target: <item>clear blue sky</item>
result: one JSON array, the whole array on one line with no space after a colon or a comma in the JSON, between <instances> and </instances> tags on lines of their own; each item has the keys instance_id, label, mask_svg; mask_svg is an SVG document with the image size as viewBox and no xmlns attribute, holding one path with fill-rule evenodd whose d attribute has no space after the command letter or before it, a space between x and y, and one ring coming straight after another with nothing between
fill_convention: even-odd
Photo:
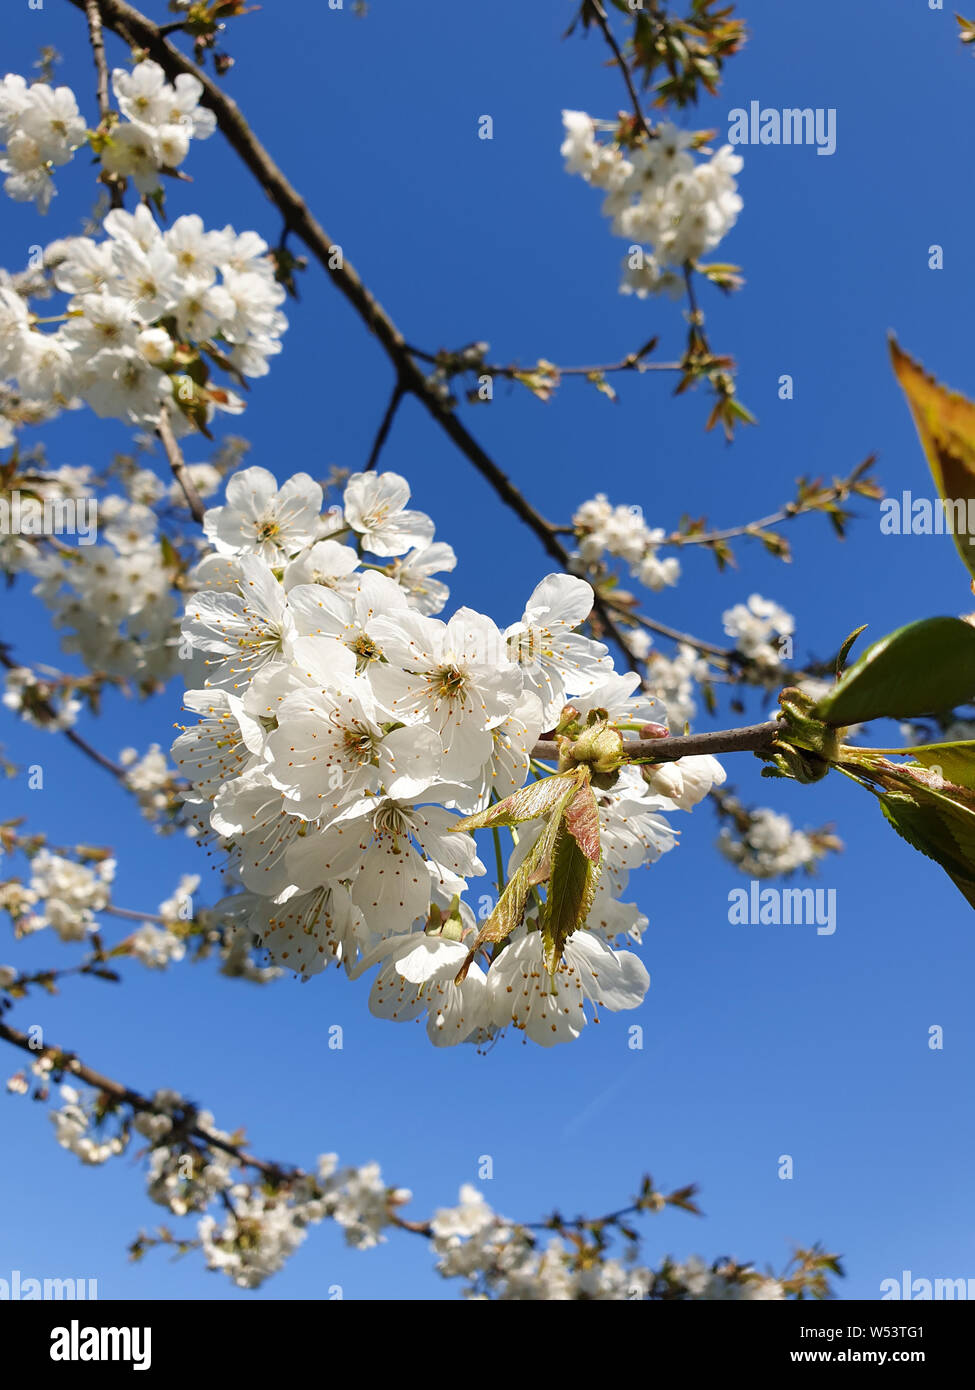
<instances>
[{"instance_id":1,"label":"clear blue sky","mask_svg":"<svg viewBox=\"0 0 975 1390\"><path fill-rule=\"evenodd\" d=\"M944 875L893 837L868 799L834 778L816 788L761 781L748 755L725 761L743 796L787 811L800 826L835 820L848 849L826 865L818 884L837 890L838 930L728 925L727 892L742 882L712 849L717 826L708 807L680 820L682 847L632 882L651 923L644 952L653 983L641 1015L645 1050L627 1050L626 1016L610 1016L574 1045L545 1052L510 1038L483 1058L467 1047L435 1053L422 1032L372 1019L364 990L337 977L258 988L219 978L207 964L153 976L132 966L125 987L68 981L58 999L33 998L11 1014L135 1087L174 1086L210 1107L224 1128L246 1125L255 1152L306 1164L330 1149L350 1163L378 1159L389 1179L414 1189L416 1216L452 1200L486 1153L495 1161L486 1196L511 1217L609 1210L627 1199L645 1169L666 1186L699 1181L706 1221L671 1212L645 1223L648 1256L727 1253L781 1266L792 1242L822 1240L847 1260L843 1296L877 1298L882 1278L974 1276L972 914ZM670 399L667 379L624 379L616 406L575 382L547 406L518 391L467 414L473 429L544 513L560 519L600 488L668 528L685 512L728 525L760 515L791 495L797 474L844 473L873 449L889 492L929 487L918 445L886 360L886 330L956 387L975 392L970 261L975 70L949 10L930 12L925 0L824 0L815 8L749 0L750 44L729 67L724 92L688 120L721 130L736 105L836 107L838 150L828 159L809 148L747 147L740 183L746 210L719 254L744 266L748 286L729 301L703 291L715 345L740 359L740 393L762 422L730 446L703 432L704 398ZM228 90L410 341L430 349L486 338L497 360L612 361L660 331L667 355L678 353L682 326L676 306L617 295L621 242L610 238L596 194L560 169L561 107L612 116L624 98L596 37L560 42L572 4L372 3L364 20L315 0L290 0L234 24ZM123 1249L138 1229L168 1216L150 1203L128 1157L89 1172L56 1146L42 1107L0 1097L0 1273L97 1277L102 1297L309 1299L340 1283L347 1297L453 1297L419 1242L403 1235L373 1253L347 1252L338 1229L322 1226L264 1291L242 1294L192 1256L129 1266ZM876 636L914 618L966 608L967 580L949 539L883 537L868 503L848 542L835 544L819 517L795 524L793 566L739 546L740 569L718 576L710 557L686 555L682 584L651 601L660 620L720 640L720 612L758 590L797 614L797 658L826 657L861 622ZM387 362L340 297L315 268L304 275L283 349L236 427L253 441L250 461L287 474L363 465L391 384ZM414 403L407 403L384 455L459 554L452 597L511 622L549 562ZM3 816L25 813L57 842L85 836L118 850L117 902L151 910L197 862L191 846L151 838L124 795L61 740L3 719L0 736L20 764L43 763L45 791L2 783ZM217 136L190 153L191 185L173 186L169 208L278 237L278 217ZM4 64L26 73L44 43L66 55L58 74L93 114L93 74L82 15L62 0L7 15ZM169 740L180 702L176 687L145 708L110 699L104 719L79 726L107 752ZM46 431L52 463L98 464L128 441L125 428L76 412ZM24 660L58 660L55 641L21 587L4 595L3 635ZM62 175L43 239L76 232L89 187L84 157ZM32 208L4 203L0 264L20 269L39 233ZM29 944L0 943L0 963L64 965L72 952L46 933ZM782 372L795 376L795 401L776 399ZM326 1049L331 1023L344 1025L345 1050ZM477 140L477 117L494 116L494 141ZM944 245L945 269L926 268L930 244ZM776 1177L782 1153L795 1159L794 1181ZM944 1027L944 1051L926 1047L931 1024Z\"/></svg>"}]
</instances>

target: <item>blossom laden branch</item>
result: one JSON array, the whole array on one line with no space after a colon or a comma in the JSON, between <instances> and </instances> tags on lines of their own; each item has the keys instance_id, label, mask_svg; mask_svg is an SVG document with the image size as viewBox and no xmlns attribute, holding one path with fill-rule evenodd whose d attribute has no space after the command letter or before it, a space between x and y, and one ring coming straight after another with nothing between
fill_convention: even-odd
<instances>
[{"instance_id":1,"label":"blossom laden branch","mask_svg":"<svg viewBox=\"0 0 975 1390\"><path fill-rule=\"evenodd\" d=\"M790 547L783 537L768 530L773 526L811 512L821 512L827 515L837 536L843 540L852 513L840 505L851 496L859 495L878 502L883 496L883 489L870 474L876 457L871 455L854 469L846 479L835 479L829 486L820 479L799 478L797 497L770 514L754 521L723 529L707 530L703 519L685 520L680 529L665 536L659 543L660 547L671 546L702 545L713 550L720 569L734 560L727 541L741 537L757 539L773 554L785 560L791 559Z\"/></svg>"},{"instance_id":2,"label":"blossom laden branch","mask_svg":"<svg viewBox=\"0 0 975 1390\"><path fill-rule=\"evenodd\" d=\"M142 47L171 80L185 74L201 84L201 104L213 111L218 128L281 213L286 228L301 239L389 356L404 392L412 393L500 498L539 539L550 556L566 569L569 555L552 526L535 509L464 426L414 360L402 334L362 280L342 251L332 240L248 126L235 102L161 34L159 28L124 0L99 0L104 24L129 41ZM596 604L602 627L624 653L627 649L611 613L600 597ZM75 8L84 9L85 0L68 0Z\"/></svg>"},{"instance_id":3,"label":"blossom laden branch","mask_svg":"<svg viewBox=\"0 0 975 1390\"><path fill-rule=\"evenodd\" d=\"M239 1288L256 1288L278 1269L303 1240L309 1226L328 1218L338 1221L353 1247L366 1250L382 1241L387 1227L422 1237L432 1246L440 1275L466 1279L466 1296L499 1298L646 1299L658 1300L727 1298L773 1300L831 1296L829 1274L843 1275L838 1257L817 1246L797 1251L780 1278L760 1275L753 1265L718 1259L709 1265L694 1257L681 1266L667 1257L657 1270L637 1265L640 1237L632 1219L670 1207L699 1215L694 1184L665 1193L646 1175L631 1203L602 1216L566 1218L556 1211L545 1220L519 1224L501 1218L471 1185L462 1186L458 1208L440 1208L429 1220L414 1220L400 1214L411 1193L384 1184L376 1164L337 1171L335 1155L323 1155L315 1173L255 1156L246 1149L240 1132L230 1135L216 1129L209 1114L172 1091L157 1091L152 1098L87 1066L74 1053L46 1044L0 1020L0 1039L32 1057L31 1071L42 1080L34 1097L46 1100L49 1080L81 1082L95 1089L94 1101L85 1103L73 1084L60 1086L65 1105L52 1113L59 1142L89 1164L101 1164L126 1149L132 1129L148 1141L149 1195L178 1215L200 1213L197 1238L178 1237L163 1226L154 1237L143 1233L129 1246L132 1259L140 1259L152 1246L167 1245L181 1253L200 1248L210 1268L225 1272ZM96 1141L89 1133L92 1119L104 1130L106 1120L114 1121L118 1134ZM25 1074L8 1081L8 1090L23 1095L31 1088ZM221 1227L206 1211L213 1201L220 1201L227 1218ZM612 1253L613 1236L627 1244L623 1261ZM234 1166L255 1179L234 1182ZM543 1249L536 1232L552 1236Z\"/></svg>"},{"instance_id":4,"label":"blossom laden branch","mask_svg":"<svg viewBox=\"0 0 975 1390\"><path fill-rule=\"evenodd\" d=\"M134 1112L154 1114L160 1111L158 1103L139 1092L98 1072L86 1065L73 1053L64 1049L48 1045L38 1048L34 1039L0 1019L0 1039L32 1055L35 1059L41 1056L51 1060L55 1077L66 1073L93 1087L114 1103L128 1105ZM302 1176L301 1169L288 1167L251 1155L241 1144L232 1142L195 1123L188 1125L188 1133L208 1145L232 1156L243 1166L253 1168L272 1181L279 1181Z\"/></svg>"}]
</instances>

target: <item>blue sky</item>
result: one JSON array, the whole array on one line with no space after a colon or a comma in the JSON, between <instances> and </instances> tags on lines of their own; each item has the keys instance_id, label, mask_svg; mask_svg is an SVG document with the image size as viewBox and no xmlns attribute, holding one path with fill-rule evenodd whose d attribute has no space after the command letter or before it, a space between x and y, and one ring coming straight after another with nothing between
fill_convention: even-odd
<instances>
[{"instance_id":1,"label":"blue sky","mask_svg":"<svg viewBox=\"0 0 975 1390\"><path fill-rule=\"evenodd\" d=\"M706 1221L671 1212L645 1222L647 1256L727 1253L780 1267L794 1242L821 1240L846 1258L841 1296L878 1298L882 1278L974 1276L970 1079L974 1062L971 911L940 871L894 838L867 797L835 777L814 787L760 781L758 762L748 755L724 760L740 793L811 826L834 820L847 850L824 865L818 885L837 890L837 930L729 925L728 892L742 882L714 851L716 821L707 806L680 820L681 848L631 882L650 923L644 953L653 984L639 1017L609 1015L572 1046L545 1052L510 1037L482 1058L469 1047L434 1053L423 1033L370 1018L364 990L337 977L260 989L185 965L159 977L131 968L125 988L70 980L57 999L31 998L11 1015L135 1087L173 1086L211 1108L224 1128L246 1125L255 1152L308 1165L325 1150L357 1164L376 1157L390 1181L413 1188L415 1216L452 1201L490 1154L489 1201L514 1218L613 1210L649 1170L663 1187L699 1182ZM596 490L642 506L650 524L672 527L684 512L728 526L762 514L792 495L797 475L843 474L873 449L889 493L930 488L920 449L886 359L887 330L954 387L975 393L969 265L975 69L949 10L931 12L925 0L821 0L813 22L774 0L749 0L749 46L729 65L724 89L687 122L726 131L729 110L743 105L835 107L838 150L826 159L808 147L747 147L739 184L746 208L719 256L742 264L748 285L729 301L703 290L713 343L740 360L740 394L761 422L730 445L703 433L705 398L671 399L668 378L625 378L617 405L572 382L547 406L514 389L465 416L495 458L545 514L563 520ZM662 354L677 355L683 327L677 306L617 295L622 242L611 239L595 193L560 169L561 108L613 116L625 98L596 35L561 42L572 4L372 4L364 20L314 0L265 7L234 26L228 91L410 341L428 349L488 339L494 360L613 361L659 331ZM98 1278L101 1297L314 1299L340 1284L346 1297L453 1298L419 1241L401 1235L373 1253L348 1252L337 1229L321 1227L264 1291L242 1294L192 1256L129 1266L123 1249L138 1229L162 1220L128 1156L92 1172L57 1147L42 1108L11 1096L0 1103L0 1272ZM861 622L874 637L912 619L969 606L968 581L949 538L880 536L877 512L865 503L845 545L815 516L794 524L791 567L739 545L739 568L719 576L709 556L686 554L681 585L649 600L655 618L720 641L720 613L757 590L797 614L797 658L825 657ZM252 441L250 460L278 474L362 467L392 382L385 358L320 271L308 270L279 356L233 427ZM513 622L549 562L414 402L406 403L384 455L459 554L451 598ZM125 795L62 740L2 719L0 737L19 763L44 765L44 791L3 783L3 817L25 814L57 843L86 836L118 851L117 903L152 910L198 862L191 845L151 838ZM216 136L190 153L191 184L172 187L170 209L278 237L278 216ZM93 114L93 73L81 15L60 0L8 17L4 64L26 74L44 43L65 55L58 74ZM18 270L35 242L76 232L91 190L83 156L58 178L61 191L43 225L29 207L4 203L0 264ZM104 718L79 725L106 752L168 740L180 706L176 686L146 707L110 699ZM124 427L77 412L45 431L52 463L97 464L129 441ZM25 661L58 661L56 641L21 586L4 596L3 637ZM43 938L0 946L0 962L65 965L73 949ZM627 1049L629 1022L643 1024L644 1050ZM345 1050L327 1049L328 1025L344 1026ZM795 400L776 398L781 373L794 375ZM928 1050L928 1027L944 1027L944 1051ZM944 246L944 270L927 269L931 244ZM480 115L493 116L494 140L477 140ZM784 1153L794 1157L794 1180L776 1176ZM762 718L768 702L751 696L747 718Z\"/></svg>"}]
</instances>

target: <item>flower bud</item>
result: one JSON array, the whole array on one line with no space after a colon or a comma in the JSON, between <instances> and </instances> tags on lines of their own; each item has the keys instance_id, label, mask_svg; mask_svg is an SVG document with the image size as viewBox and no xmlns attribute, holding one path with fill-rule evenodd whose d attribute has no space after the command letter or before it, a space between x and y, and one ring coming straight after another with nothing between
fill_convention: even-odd
<instances>
[{"instance_id":1,"label":"flower bud","mask_svg":"<svg viewBox=\"0 0 975 1390\"><path fill-rule=\"evenodd\" d=\"M667 726L657 723L648 723L640 727L639 734L640 739L648 739L668 737L670 732Z\"/></svg>"},{"instance_id":2,"label":"flower bud","mask_svg":"<svg viewBox=\"0 0 975 1390\"><path fill-rule=\"evenodd\" d=\"M558 723L555 730L555 734L565 734L570 732L573 727L577 724L580 718L580 711L570 704L565 704L562 709Z\"/></svg>"},{"instance_id":3,"label":"flower bud","mask_svg":"<svg viewBox=\"0 0 975 1390\"><path fill-rule=\"evenodd\" d=\"M656 794L673 799L679 799L683 794L683 780L679 767L674 763L655 765L651 764L645 765L641 768L642 776L649 789Z\"/></svg>"},{"instance_id":4,"label":"flower bud","mask_svg":"<svg viewBox=\"0 0 975 1390\"><path fill-rule=\"evenodd\" d=\"M573 762L588 764L595 773L609 773L616 772L625 760L623 752L623 738L619 731L611 728L603 721L585 729L567 750Z\"/></svg>"}]
</instances>

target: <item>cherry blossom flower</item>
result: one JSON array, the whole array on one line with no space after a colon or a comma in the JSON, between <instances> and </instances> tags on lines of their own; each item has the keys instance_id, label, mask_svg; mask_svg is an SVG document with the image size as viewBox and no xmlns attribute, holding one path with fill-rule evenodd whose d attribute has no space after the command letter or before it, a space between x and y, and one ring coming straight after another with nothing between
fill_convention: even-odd
<instances>
[{"instance_id":1,"label":"cherry blossom flower","mask_svg":"<svg viewBox=\"0 0 975 1390\"><path fill-rule=\"evenodd\" d=\"M567 695L575 695L591 689L611 668L606 648L574 630L588 617L593 605L593 590L587 582L572 576L553 574L541 582L532 593L521 621L505 631L509 654L521 666L526 689L538 695L543 707L543 727L554 725Z\"/></svg>"},{"instance_id":2,"label":"cherry blossom flower","mask_svg":"<svg viewBox=\"0 0 975 1390\"><path fill-rule=\"evenodd\" d=\"M414 547L424 547L432 541L434 524L422 513L405 509L410 497L410 488L405 479L394 473L354 473L346 484L343 499L346 524L360 536L364 548L379 556L399 556Z\"/></svg>"},{"instance_id":3,"label":"cherry blossom flower","mask_svg":"<svg viewBox=\"0 0 975 1390\"><path fill-rule=\"evenodd\" d=\"M272 473L262 467L250 467L234 474L226 487L226 505L208 510L203 520L204 532L219 553L231 555L257 554L271 565L279 564L310 545L315 537L315 523L322 506L322 488L305 473L296 474L279 487Z\"/></svg>"},{"instance_id":4,"label":"cherry blossom flower","mask_svg":"<svg viewBox=\"0 0 975 1390\"><path fill-rule=\"evenodd\" d=\"M567 940L562 959L553 977L549 975L544 963L545 948L542 932L529 932L507 946L493 962L488 977L491 1020L499 1027L512 1023L540 1045L547 1046L577 1038L587 1020L586 1004L613 1010L631 1009L640 1005L649 986L649 975L639 958L630 951L613 951L599 936L584 930L574 932Z\"/></svg>"}]
</instances>

